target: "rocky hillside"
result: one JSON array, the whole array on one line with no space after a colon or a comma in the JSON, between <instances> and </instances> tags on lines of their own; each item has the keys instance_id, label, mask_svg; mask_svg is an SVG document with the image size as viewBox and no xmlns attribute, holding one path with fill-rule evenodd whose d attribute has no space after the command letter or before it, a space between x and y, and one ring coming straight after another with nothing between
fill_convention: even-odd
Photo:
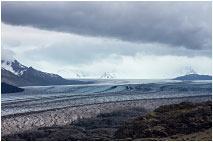
<instances>
[{"instance_id":1,"label":"rocky hillside","mask_svg":"<svg viewBox=\"0 0 213 142\"><path fill-rule=\"evenodd\" d=\"M212 128L212 102L208 101L209 102L199 103L195 103L185 102L178 104L168 105L162 106L158 108L152 112L144 116L139 117L126 123L116 131L115 136L116 139L128 140L129 139L136 139L143 140L143 138L166 138L174 136L174 135L181 135L181 136L208 130ZM209 132L209 138L211 138L211 134Z\"/></svg>"},{"instance_id":2,"label":"rocky hillside","mask_svg":"<svg viewBox=\"0 0 213 142\"><path fill-rule=\"evenodd\" d=\"M24 91L24 89L13 86L2 82L1 85L1 92L2 94L7 93L13 93L20 92Z\"/></svg>"}]
</instances>

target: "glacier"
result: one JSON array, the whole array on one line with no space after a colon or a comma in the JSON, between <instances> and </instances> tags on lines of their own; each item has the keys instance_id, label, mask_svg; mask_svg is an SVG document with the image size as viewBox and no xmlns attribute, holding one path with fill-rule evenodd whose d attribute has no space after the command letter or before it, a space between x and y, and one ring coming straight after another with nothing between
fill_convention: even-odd
<instances>
[{"instance_id":1,"label":"glacier","mask_svg":"<svg viewBox=\"0 0 213 142\"><path fill-rule=\"evenodd\" d=\"M101 80L96 80L95 84L69 85L62 85L40 86L33 86L21 87L25 89L25 91L19 93L9 94L2 94L2 108L1 110L2 116L12 114L44 110L67 107L100 103L133 100L146 99L175 98L181 97L204 96L212 96L212 85L211 81L191 81L185 82L173 80L118 80L114 79L110 80Z\"/></svg>"}]
</instances>

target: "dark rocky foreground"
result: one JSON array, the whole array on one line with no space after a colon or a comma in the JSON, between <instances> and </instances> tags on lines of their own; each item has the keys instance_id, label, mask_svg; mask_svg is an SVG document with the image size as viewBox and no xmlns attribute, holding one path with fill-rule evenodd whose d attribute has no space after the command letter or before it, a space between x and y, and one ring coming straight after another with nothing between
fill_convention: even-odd
<instances>
[{"instance_id":1,"label":"dark rocky foreground","mask_svg":"<svg viewBox=\"0 0 213 142\"><path fill-rule=\"evenodd\" d=\"M152 112L144 116L141 116L137 118L126 123L116 131L115 136L115 138L120 139L133 138L131 139L144 138L165 138L171 136L180 134L185 135L194 133L207 130L212 128L212 102L210 101L206 101L208 102L199 103L183 102L179 104L165 105L160 107L156 109Z\"/></svg>"},{"instance_id":2,"label":"dark rocky foreground","mask_svg":"<svg viewBox=\"0 0 213 142\"><path fill-rule=\"evenodd\" d=\"M148 112L144 109L136 108L135 109L131 109L122 111L117 111L110 113L101 114L96 117L84 119L78 121L64 126L55 126L38 128L37 130L16 134L4 136L1 138L4 140L39 140L46 140L51 141L55 140L59 141L61 140L65 141L67 140L71 141L78 140L82 141L99 140L112 140L114 135L114 134L119 127L125 123L127 119L129 119L133 118L137 116L143 115Z\"/></svg>"},{"instance_id":3,"label":"dark rocky foreground","mask_svg":"<svg viewBox=\"0 0 213 142\"><path fill-rule=\"evenodd\" d=\"M179 103L185 101L200 102L208 100L211 100L211 97L190 97L186 98L165 99L149 100L143 100L111 103L96 105L88 107L88 111L92 112L91 107L96 111L101 109L102 113L99 112L93 113L88 118L84 117L84 118L62 126L62 125L53 124L49 126L34 127L26 131L20 131L22 127L26 127L30 120L33 120L28 117L36 114L23 114L11 116L6 116L2 118L4 122L2 126L3 126L2 140L72 140L89 140L87 141L96 140L134 140L136 139L143 140L147 138L155 140L155 137L159 139L156 140L162 140L161 138L172 138L176 140L182 140L185 138L180 138L187 134L191 135L187 137L189 140L193 138L198 135L202 135L206 138L207 136L211 138L211 134L210 132L211 128L210 121L211 112L209 111L211 102L202 103L203 107L199 104L189 103L182 103L182 107L184 105L188 111L183 110L176 105L175 107L171 105L162 107L159 108L149 114L146 123L147 128L142 130L143 127L138 127L143 125L129 125L130 124L142 116L147 117L146 114L163 104L170 104ZM165 121L170 119L172 113L168 109L173 109L180 114L177 122L175 117L171 118L172 122L167 126L167 122L163 123L164 118L166 118ZM135 131L136 136L140 129L142 132L150 132L150 135L144 135L147 137L136 137L128 134ZM163 121L158 125L154 126L155 119ZM80 110L82 109L81 113L87 112L83 106ZM41 113L44 114L44 112L37 113L37 117L41 117ZM23 123L22 121L23 115L27 120ZM168 128L172 133L168 133L164 128ZM157 112L156 118L150 117ZM15 124L21 121L23 125L17 125ZM178 133L184 129L187 133ZM7 134L6 130L10 130L11 134ZM127 125L132 126L127 129L125 129ZM19 130L19 132L13 131L11 130L14 129ZM48 117L45 111L46 119L50 119ZM179 118L182 121L179 124ZM200 131L194 131L195 128ZM191 119L187 119L189 115ZM193 121L193 124L188 122ZM194 134L195 132L200 134ZM203 140L209 140L208 138ZM176 106L178 109L175 110ZM184 112L181 116L182 111ZM209 117L205 116L208 114ZM63 110L68 110L68 108ZM176 129L177 125L179 127ZM196 127L193 125L196 124Z\"/></svg>"}]
</instances>

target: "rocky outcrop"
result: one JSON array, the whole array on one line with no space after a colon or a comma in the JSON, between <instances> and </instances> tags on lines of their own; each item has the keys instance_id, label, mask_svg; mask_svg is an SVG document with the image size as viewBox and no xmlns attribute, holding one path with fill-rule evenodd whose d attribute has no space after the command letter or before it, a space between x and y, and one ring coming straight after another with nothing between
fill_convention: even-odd
<instances>
[{"instance_id":1,"label":"rocky outcrop","mask_svg":"<svg viewBox=\"0 0 213 142\"><path fill-rule=\"evenodd\" d=\"M1 92L2 94L7 93L15 93L24 91L24 89L13 86L2 82L1 85Z\"/></svg>"},{"instance_id":2,"label":"rocky outcrop","mask_svg":"<svg viewBox=\"0 0 213 142\"><path fill-rule=\"evenodd\" d=\"M131 139L144 138L161 138L179 134L188 134L196 132L198 132L212 128L212 102L210 101L206 101L208 102L199 103L183 102L179 104L176 104L161 106L153 111L153 112L148 114L144 116L139 117L133 120L128 122L124 125L118 129L118 130L115 134L115 138L120 139L133 138Z\"/></svg>"}]
</instances>

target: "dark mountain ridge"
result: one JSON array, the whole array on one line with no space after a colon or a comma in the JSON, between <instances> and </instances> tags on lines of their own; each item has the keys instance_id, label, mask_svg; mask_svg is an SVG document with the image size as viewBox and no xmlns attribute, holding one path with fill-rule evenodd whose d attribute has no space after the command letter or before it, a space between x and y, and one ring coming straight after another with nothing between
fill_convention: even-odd
<instances>
[{"instance_id":1,"label":"dark mountain ridge","mask_svg":"<svg viewBox=\"0 0 213 142\"><path fill-rule=\"evenodd\" d=\"M212 76L206 75L192 74L188 74L190 75L186 75L174 78L173 80L212 80Z\"/></svg>"}]
</instances>

